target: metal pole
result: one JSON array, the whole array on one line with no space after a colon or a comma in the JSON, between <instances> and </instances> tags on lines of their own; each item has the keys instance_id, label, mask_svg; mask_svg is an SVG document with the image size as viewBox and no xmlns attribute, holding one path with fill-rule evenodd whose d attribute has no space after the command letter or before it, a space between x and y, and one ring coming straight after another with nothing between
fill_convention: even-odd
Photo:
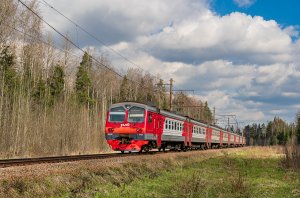
<instances>
[{"instance_id":1,"label":"metal pole","mask_svg":"<svg viewBox=\"0 0 300 198\"><path fill-rule=\"evenodd\" d=\"M228 116L228 131L230 131L230 125L229 120L230 120Z\"/></svg>"},{"instance_id":2,"label":"metal pole","mask_svg":"<svg viewBox=\"0 0 300 198\"><path fill-rule=\"evenodd\" d=\"M171 77L170 82L170 100L169 98L170 102L170 111L172 111L172 99L173 85L173 80Z\"/></svg>"},{"instance_id":3,"label":"metal pole","mask_svg":"<svg viewBox=\"0 0 300 198\"><path fill-rule=\"evenodd\" d=\"M213 124L215 125L216 122L215 117L215 107L213 107Z\"/></svg>"}]
</instances>

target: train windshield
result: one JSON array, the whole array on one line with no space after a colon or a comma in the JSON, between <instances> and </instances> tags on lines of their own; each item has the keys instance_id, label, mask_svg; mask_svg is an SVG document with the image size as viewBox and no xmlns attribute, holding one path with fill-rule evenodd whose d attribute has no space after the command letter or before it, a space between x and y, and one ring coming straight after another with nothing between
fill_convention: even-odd
<instances>
[{"instance_id":1,"label":"train windshield","mask_svg":"<svg viewBox=\"0 0 300 198\"><path fill-rule=\"evenodd\" d=\"M131 107L128 112L128 122L135 123L139 123L144 122L145 114L145 109L143 108L137 107L133 106L135 107Z\"/></svg>"},{"instance_id":2,"label":"train windshield","mask_svg":"<svg viewBox=\"0 0 300 198\"><path fill-rule=\"evenodd\" d=\"M123 122L125 119L125 109L122 107L114 107L116 108L112 108L109 113L109 122Z\"/></svg>"}]
</instances>

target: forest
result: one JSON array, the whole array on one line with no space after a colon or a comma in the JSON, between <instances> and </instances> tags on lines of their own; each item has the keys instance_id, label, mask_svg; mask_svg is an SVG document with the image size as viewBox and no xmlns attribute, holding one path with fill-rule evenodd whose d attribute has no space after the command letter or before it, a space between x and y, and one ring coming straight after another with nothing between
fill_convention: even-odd
<instances>
[{"instance_id":1,"label":"forest","mask_svg":"<svg viewBox=\"0 0 300 198\"><path fill-rule=\"evenodd\" d=\"M244 133L246 137L247 144L250 145L266 146L271 145L277 145L296 144L296 143L300 144L300 115L299 113L296 117L296 122L294 123L288 123L281 118L275 116L273 120L268 122L267 124L258 124L254 123L250 125L245 126L244 131Z\"/></svg>"},{"instance_id":2,"label":"forest","mask_svg":"<svg viewBox=\"0 0 300 198\"><path fill-rule=\"evenodd\" d=\"M155 104L159 108L169 110L170 105L168 89L165 81L157 74L152 74L131 66L125 71L116 69L105 56L88 47L79 52L72 44L71 39L66 32L58 44L54 42L53 35L44 31L45 25L42 20L17 2L9 0L2 0L0 11L0 138L0 158L28 157L41 156L50 156L89 153L98 153L108 148L104 140L104 127L107 109L113 103L124 101L132 101ZM174 93L172 101L173 109L180 113L208 123L213 123L213 115L206 101L201 101L183 92ZM39 13L39 3L35 0L28 1L28 7L36 13ZM198 111L192 111L184 106L201 106Z\"/></svg>"}]
</instances>

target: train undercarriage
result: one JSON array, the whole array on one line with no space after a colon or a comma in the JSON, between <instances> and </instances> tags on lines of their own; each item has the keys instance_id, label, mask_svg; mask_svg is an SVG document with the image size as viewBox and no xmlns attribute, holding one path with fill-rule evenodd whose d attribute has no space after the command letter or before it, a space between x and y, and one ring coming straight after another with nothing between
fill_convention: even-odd
<instances>
[{"instance_id":1,"label":"train undercarriage","mask_svg":"<svg viewBox=\"0 0 300 198\"><path fill-rule=\"evenodd\" d=\"M108 140L108 141L114 151L121 151L121 153L128 152L149 152L154 149L158 149L158 151L167 151L165 150L178 151L198 150L215 149L224 148L237 147L244 146L241 144L231 144L225 143L221 144L217 143L195 142L192 143L192 145L185 145L184 142L168 141L162 141L160 146L157 145L157 141L153 140L144 140L134 139L129 136L121 136L113 140Z\"/></svg>"}]
</instances>

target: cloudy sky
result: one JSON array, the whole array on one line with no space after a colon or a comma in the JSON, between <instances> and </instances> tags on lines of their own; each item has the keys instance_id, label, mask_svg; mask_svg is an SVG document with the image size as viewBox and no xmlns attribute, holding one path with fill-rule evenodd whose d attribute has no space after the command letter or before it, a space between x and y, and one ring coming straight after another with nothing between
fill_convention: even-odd
<instances>
[{"instance_id":1,"label":"cloudy sky","mask_svg":"<svg viewBox=\"0 0 300 198\"><path fill-rule=\"evenodd\" d=\"M300 51L299 29L300 17L297 10L300 6L299 0L150 0L74 0L70 1L52 0L44 0L50 4L108 45L137 64L145 70L153 74L159 73L165 81L174 78L176 89L195 89L195 96L207 101L211 107L216 106L216 114L236 114L239 121L263 121L272 120L274 116L280 116L289 121L294 121L295 115L300 109L300 59L298 55ZM59 30L63 32L68 32L77 43L83 48L93 46L106 55L116 67L136 67L118 56L84 33L39 0L43 17Z\"/></svg>"}]
</instances>

